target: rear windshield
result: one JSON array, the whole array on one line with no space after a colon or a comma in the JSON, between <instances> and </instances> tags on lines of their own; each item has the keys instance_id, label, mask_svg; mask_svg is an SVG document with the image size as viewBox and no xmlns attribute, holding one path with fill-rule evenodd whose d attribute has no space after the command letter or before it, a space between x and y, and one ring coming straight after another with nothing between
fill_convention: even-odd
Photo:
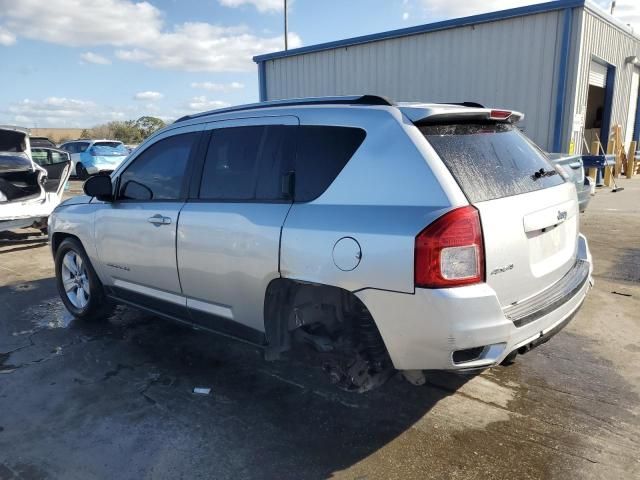
<instances>
[{"instance_id":1,"label":"rear windshield","mask_svg":"<svg viewBox=\"0 0 640 480\"><path fill-rule=\"evenodd\" d=\"M458 183L470 202L474 203L526 193L562 184L564 181L541 151L534 145L513 125L500 123L486 124L464 123L466 124L435 125L419 126L420 130L439 155Z\"/></svg>"},{"instance_id":2,"label":"rear windshield","mask_svg":"<svg viewBox=\"0 0 640 480\"><path fill-rule=\"evenodd\" d=\"M105 156L114 155L128 155L129 153L128 149L121 143L117 142L97 142L92 145L92 150L95 155L101 155Z\"/></svg>"}]
</instances>

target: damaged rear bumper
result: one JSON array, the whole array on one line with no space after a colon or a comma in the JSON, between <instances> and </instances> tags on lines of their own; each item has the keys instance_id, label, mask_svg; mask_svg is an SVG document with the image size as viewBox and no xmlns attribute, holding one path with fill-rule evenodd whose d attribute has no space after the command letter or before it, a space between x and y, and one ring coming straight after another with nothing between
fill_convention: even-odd
<instances>
[{"instance_id":1,"label":"damaged rear bumper","mask_svg":"<svg viewBox=\"0 0 640 480\"><path fill-rule=\"evenodd\" d=\"M586 239L580 234L576 263L581 262L579 271L586 278L576 284L566 281L567 293L562 302L550 302L550 308L530 313L531 318L517 326L508 316L509 310L502 307L494 290L486 283L450 289L416 289L415 294L408 294L368 289L357 293L374 318L395 367L400 370L446 370L465 371L486 368L498 364L513 351L525 351L545 342L568 324L578 311L593 283L591 277L593 266Z\"/></svg>"}]
</instances>

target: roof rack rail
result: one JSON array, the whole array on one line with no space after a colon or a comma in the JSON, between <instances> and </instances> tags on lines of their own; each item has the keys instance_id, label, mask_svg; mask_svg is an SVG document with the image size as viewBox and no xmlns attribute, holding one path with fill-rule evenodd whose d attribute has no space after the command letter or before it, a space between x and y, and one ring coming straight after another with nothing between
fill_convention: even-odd
<instances>
[{"instance_id":1,"label":"roof rack rail","mask_svg":"<svg viewBox=\"0 0 640 480\"><path fill-rule=\"evenodd\" d=\"M175 123L193 119L212 114L235 112L249 110L281 106L327 105L345 104L356 105L372 105L391 106L395 105L391 101L384 97L375 95L354 95L350 96L316 97L287 99L262 102L218 109L181 117L174 122Z\"/></svg>"}]
</instances>

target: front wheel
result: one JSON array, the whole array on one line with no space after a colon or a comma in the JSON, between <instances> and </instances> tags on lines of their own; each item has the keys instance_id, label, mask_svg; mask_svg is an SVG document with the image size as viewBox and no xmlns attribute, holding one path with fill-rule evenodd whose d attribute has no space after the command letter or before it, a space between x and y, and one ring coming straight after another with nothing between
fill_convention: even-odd
<instances>
[{"instance_id":1,"label":"front wheel","mask_svg":"<svg viewBox=\"0 0 640 480\"><path fill-rule=\"evenodd\" d=\"M78 240L71 238L66 238L56 251L55 260L55 268L57 288L64 304L71 314L80 319L99 319L106 318L111 311L109 303L104 293L103 287L92 266L82 246Z\"/></svg>"}]
</instances>

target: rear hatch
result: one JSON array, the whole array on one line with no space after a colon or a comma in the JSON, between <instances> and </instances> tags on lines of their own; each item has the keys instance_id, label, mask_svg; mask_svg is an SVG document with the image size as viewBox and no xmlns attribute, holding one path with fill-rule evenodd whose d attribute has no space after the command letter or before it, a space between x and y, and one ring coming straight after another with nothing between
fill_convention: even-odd
<instances>
[{"instance_id":1,"label":"rear hatch","mask_svg":"<svg viewBox=\"0 0 640 480\"><path fill-rule=\"evenodd\" d=\"M128 155L128 151L123 144L116 142L95 142L89 150L91 156L94 164L99 170L115 170Z\"/></svg>"},{"instance_id":2,"label":"rear hatch","mask_svg":"<svg viewBox=\"0 0 640 480\"><path fill-rule=\"evenodd\" d=\"M35 166L30 156L27 132L17 128L0 128L0 204L23 201L40 197L43 193L41 184L42 178L42 171Z\"/></svg>"},{"instance_id":3,"label":"rear hatch","mask_svg":"<svg viewBox=\"0 0 640 480\"><path fill-rule=\"evenodd\" d=\"M507 122L465 120L459 124L450 120L445 124L431 124L418 126L445 164L470 202L480 212L485 250L486 282L495 290L502 305L506 306L533 296L561 279L575 263L579 227L577 199L574 185L561 177L542 152L513 125Z\"/></svg>"}]
</instances>

